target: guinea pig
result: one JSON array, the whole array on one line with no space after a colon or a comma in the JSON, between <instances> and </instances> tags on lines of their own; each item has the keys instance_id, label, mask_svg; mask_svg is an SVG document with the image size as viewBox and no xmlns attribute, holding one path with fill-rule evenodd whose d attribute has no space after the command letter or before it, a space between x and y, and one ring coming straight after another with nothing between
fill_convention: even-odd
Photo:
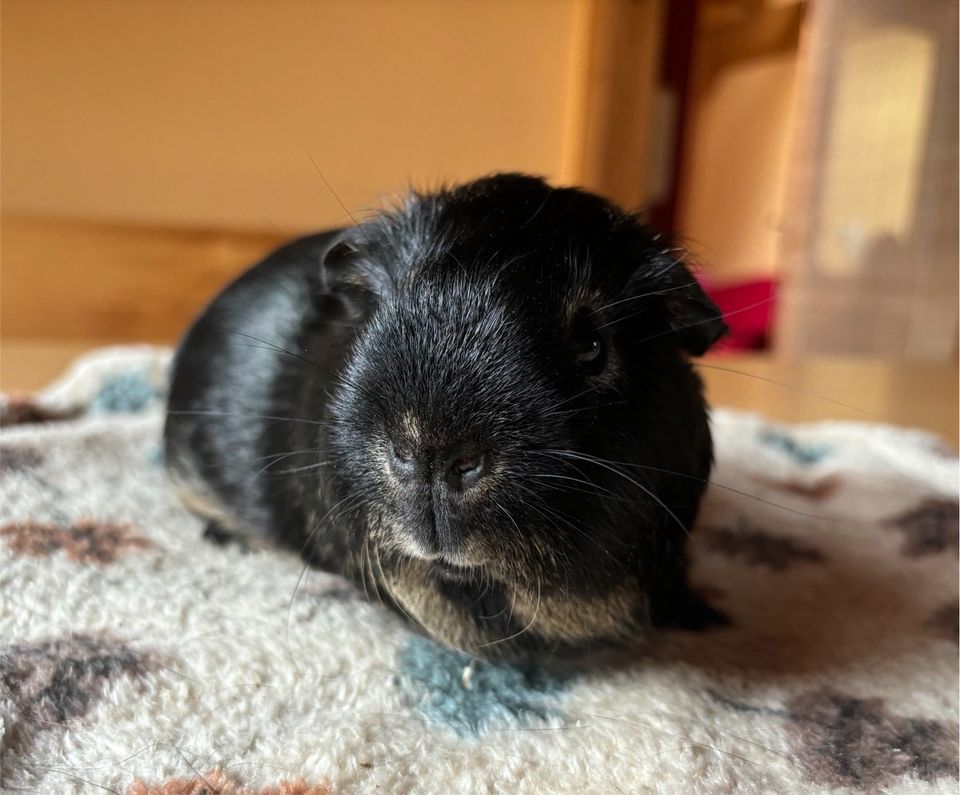
<instances>
[{"instance_id":1,"label":"guinea pig","mask_svg":"<svg viewBox=\"0 0 960 795\"><path fill-rule=\"evenodd\" d=\"M704 353L727 328L677 251L632 216L596 195L519 174L498 174L437 192L412 193L396 206L349 228L304 237L277 250L223 290L187 331L174 359L165 434L166 464L186 506L207 520L208 539L270 540L298 551L309 564L343 575L434 639L481 657L521 658L569 654L644 641L656 625L697 626L719 617L687 587L684 547L712 466L712 444L702 386L687 357Z\"/></svg>"}]
</instances>

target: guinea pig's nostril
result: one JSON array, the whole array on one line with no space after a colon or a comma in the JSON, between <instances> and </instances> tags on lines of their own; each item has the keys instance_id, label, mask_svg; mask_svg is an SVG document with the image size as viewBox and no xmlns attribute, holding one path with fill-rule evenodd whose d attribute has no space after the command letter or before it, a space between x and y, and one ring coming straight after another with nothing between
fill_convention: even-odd
<instances>
[{"instance_id":1,"label":"guinea pig's nostril","mask_svg":"<svg viewBox=\"0 0 960 795\"><path fill-rule=\"evenodd\" d=\"M482 464L482 456L477 455L461 457L455 460L452 465L453 470L461 476L471 472L480 468Z\"/></svg>"},{"instance_id":2,"label":"guinea pig's nostril","mask_svg":"<svg viewBox=\"0 0 960 795\"><path fill-rule=\"evenodd\" d=\"M460 455L449 462L447 473L447 482L449 487L457 491L462 491L470 488L480 481L485 474L488 466L488 455L486 451L476 452Z\"/></svg>"},{"instance_id":3,"label":"guinea pig's nostril","mask_svg":"<svg viewBox=\"0 0 960 795\"><path fill-rule=\"evenodd\" d=\"M408 448L394 444L392 447L392 451L395 458L401 462L406 463L410 462L412 459L412 453Z\"/></svg>"}]
</instances>

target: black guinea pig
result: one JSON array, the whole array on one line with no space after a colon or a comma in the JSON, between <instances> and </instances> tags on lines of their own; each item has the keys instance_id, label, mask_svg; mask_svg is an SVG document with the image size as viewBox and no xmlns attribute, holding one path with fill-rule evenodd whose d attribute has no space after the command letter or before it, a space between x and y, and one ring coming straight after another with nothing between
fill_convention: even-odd
<instances>
[{"instance_id":1,"label":"black guinea pig","mask_svg":"<svg viewBox=\"0 0 960 795\"><path fill-rule=\"evenodd\" d=\"M227 287L194 322L175 355L165 430L166 461L186 505L208 521L208 538L268 539L299 551L310 564L342 574L435 639L480 656L517 658L584 651L612 644L642 642L654 625L700 625L716 615L687 588L683 549L712 465L712 447L702 386L687 357L704 353L727 327L675 250L631 216L597 196L522 175L500 174L434 193L410 194L399 207L350 228L305 237L279 249Z\"/></svg>"}]
</instances>

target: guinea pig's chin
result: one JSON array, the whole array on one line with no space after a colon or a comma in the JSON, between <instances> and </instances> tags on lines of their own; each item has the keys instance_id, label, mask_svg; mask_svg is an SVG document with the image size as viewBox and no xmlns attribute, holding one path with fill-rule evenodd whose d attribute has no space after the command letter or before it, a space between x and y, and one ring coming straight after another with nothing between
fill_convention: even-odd
<instances>
[{"instance_id":1,"label":"guinea pig's chin","mask_svg":"<svg viewBox=\"0 0 960 795\"><path fill-rule=\"evenodd\" d=\"M439 563L442 567L458 570L464 570L476 568L483 564L482 558L473 551L466 547L454 550L440 550L431 548L414 536L404 531L394 529L387 533L385 540L387 544L400 554L410 558Z\"/></svg>"}]
</instances>

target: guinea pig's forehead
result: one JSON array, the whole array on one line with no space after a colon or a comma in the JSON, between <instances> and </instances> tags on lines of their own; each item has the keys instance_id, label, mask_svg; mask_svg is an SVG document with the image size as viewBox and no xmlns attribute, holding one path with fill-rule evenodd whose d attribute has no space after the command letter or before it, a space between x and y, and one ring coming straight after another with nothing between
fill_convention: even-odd
<instances>
[{"instance_id":1,"label":"guinea pig's forehead","mask_svg":"<svg viewBox=\"0 0 960 795\"><path fill-rule=\"evenodd\" d=\"M519 361L532 352L530 319L525 307L507 299L496 291L463 284L443 287L427 284L412 284L394 295L379 308L376 321L366 337L370 344L394 362L402 360L439 363L467 361L474 364Z\"/></svg>"},{"instance_id":2,"label":"guinea pig's forehead","mask_svg":"<svg viewBox=\"0 0 960 795\"><path fill-rule=\"evenodd\" d=\"M477 323L484 320L484 327L494 320L507 323L510 308L503 294L489 283L479 279L463 278L436 271L413 272L392 296L385 309L387 314L406 322L435 323Z\"/></svg>"}]
</instances>

